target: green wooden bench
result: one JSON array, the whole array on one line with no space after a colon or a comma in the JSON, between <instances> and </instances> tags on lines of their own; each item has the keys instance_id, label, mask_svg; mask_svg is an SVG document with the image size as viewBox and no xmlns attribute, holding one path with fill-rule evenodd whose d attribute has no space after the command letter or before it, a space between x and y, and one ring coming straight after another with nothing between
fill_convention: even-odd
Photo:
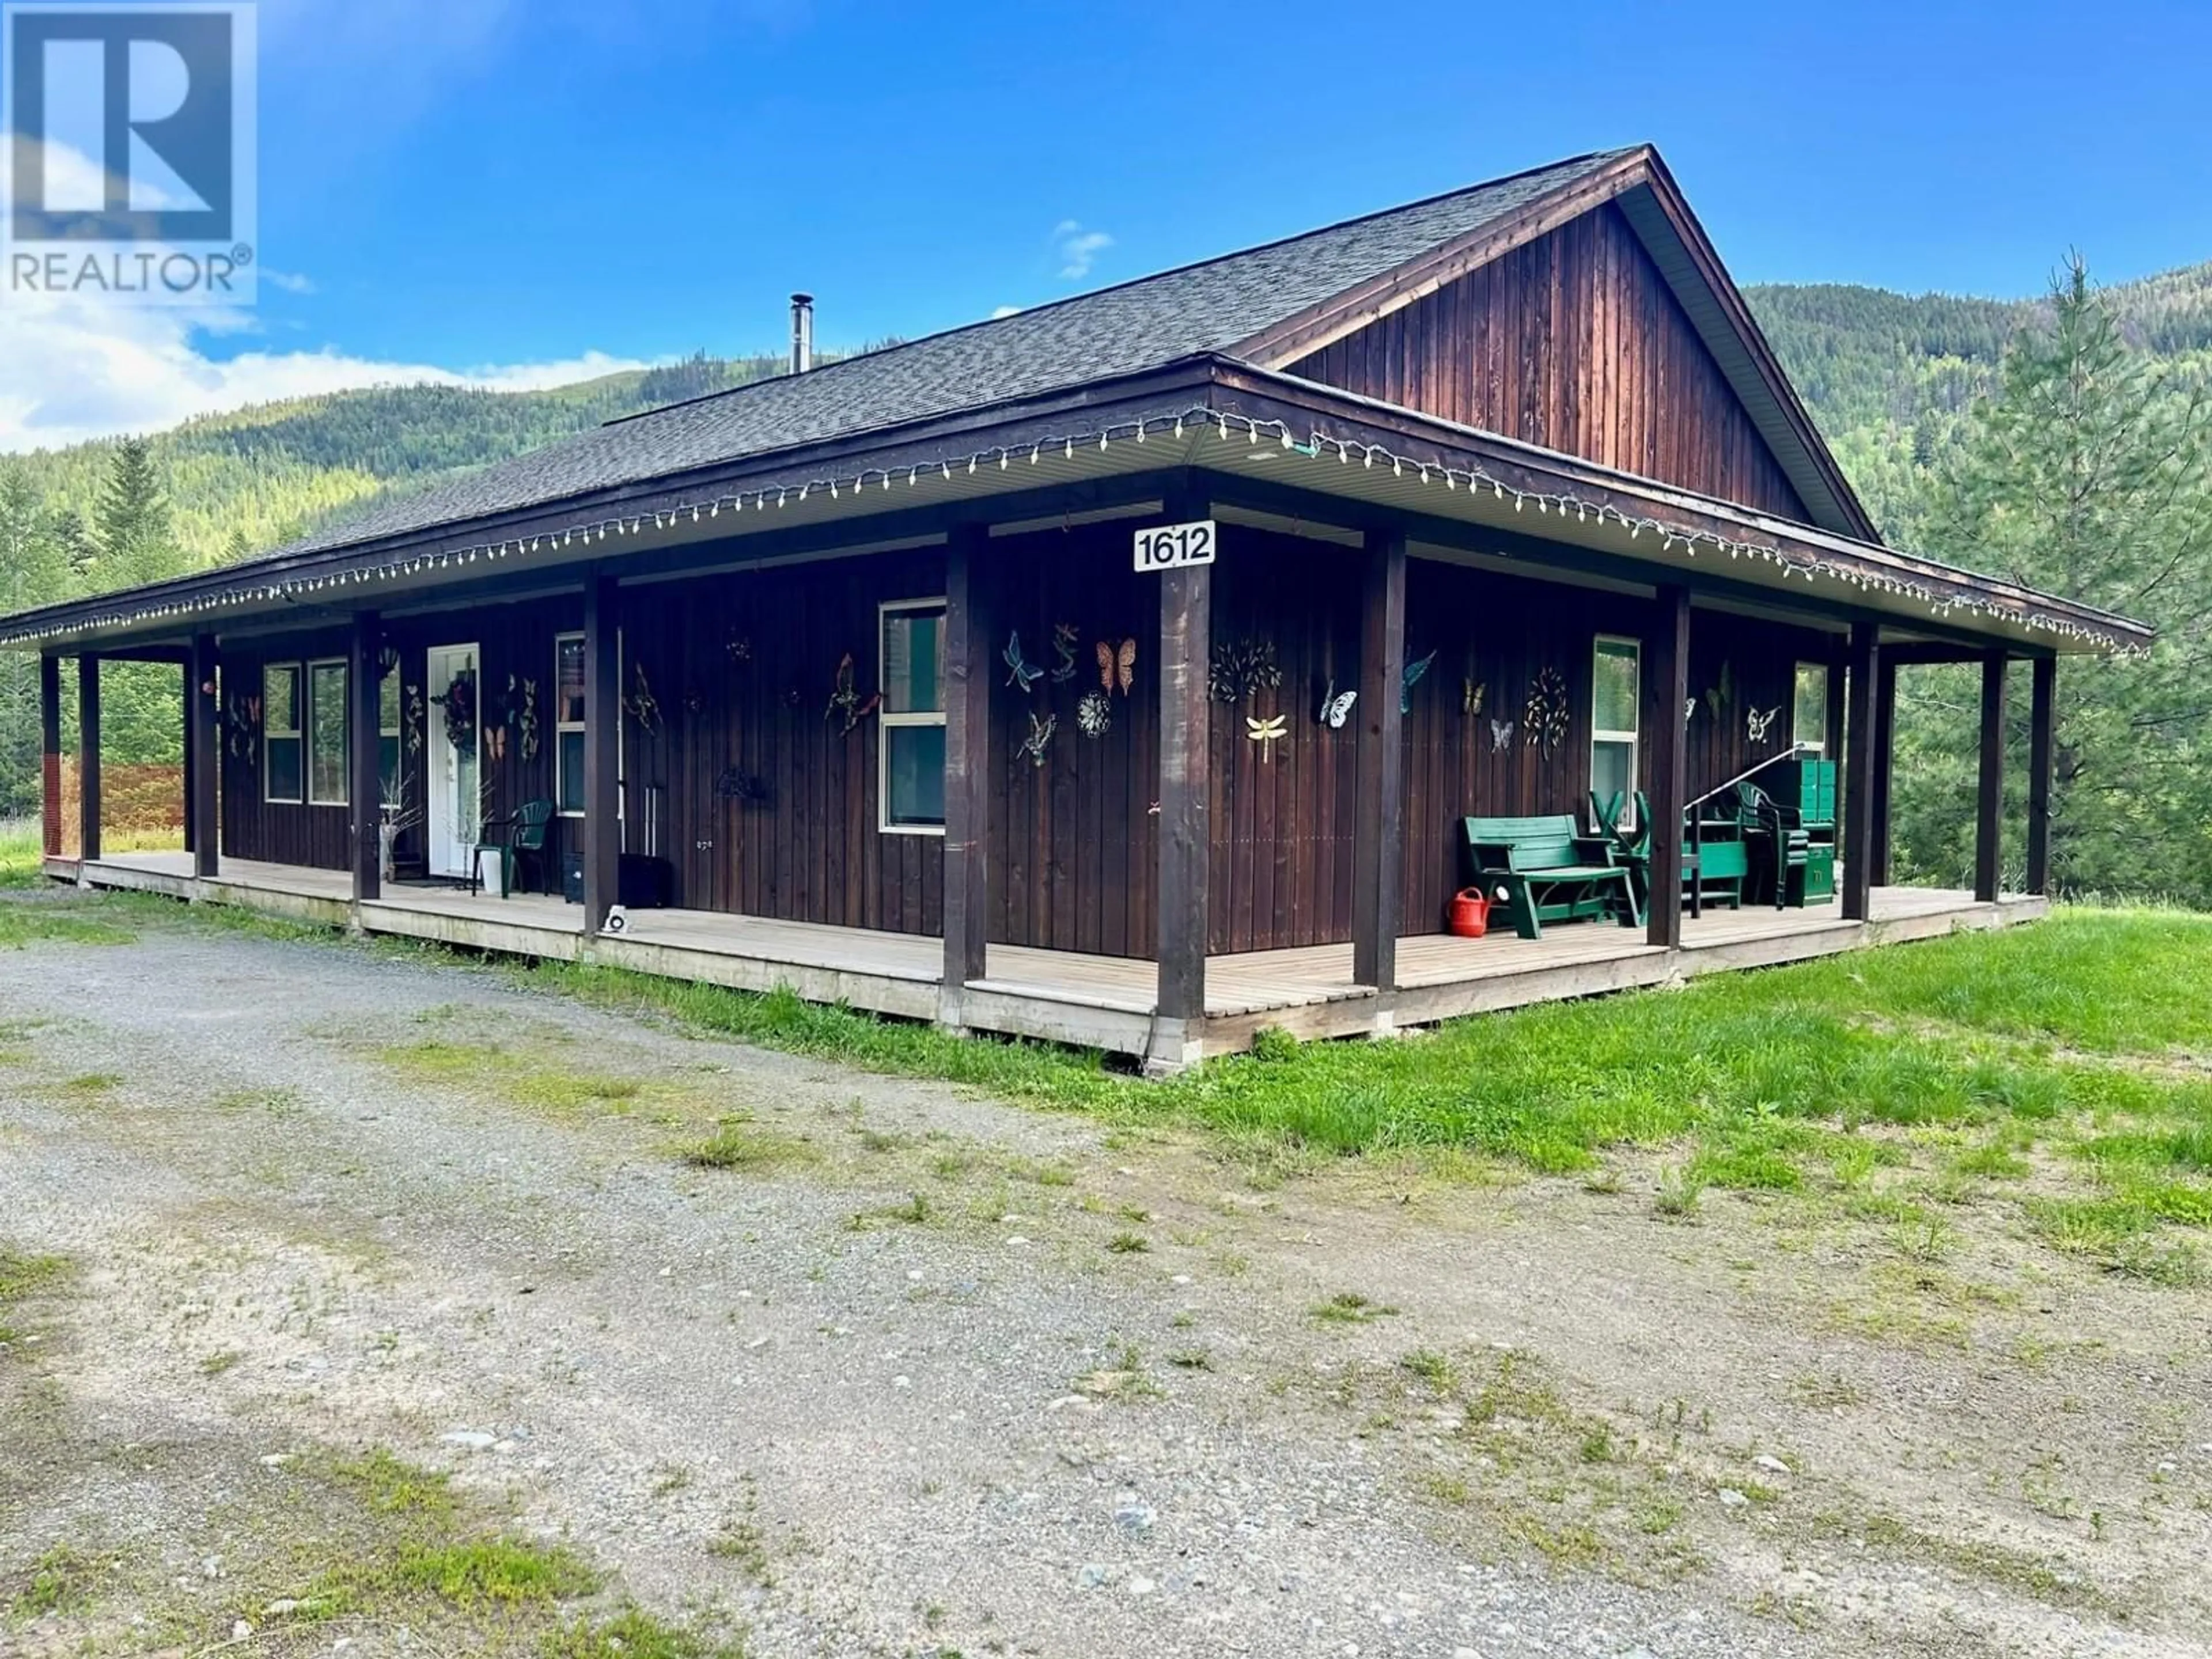
<instances>
[{"instance_id":1,"label":"green wooden bench","mask_svg":"<svg viewBox=\"0 0 2212 1659\"><path fill-rule=\"evenodd\" d=\"M1492 897L1503 894L1517 934L1527 939L1540 939L1542 923L1615 915L1624 926L1640 926L1644 918L1629 868L1613 860L1608 837L1583 836L1571 814L1527 817L1466 817L1462 823L1474 878Z\"/></svg>"}]
</instances>

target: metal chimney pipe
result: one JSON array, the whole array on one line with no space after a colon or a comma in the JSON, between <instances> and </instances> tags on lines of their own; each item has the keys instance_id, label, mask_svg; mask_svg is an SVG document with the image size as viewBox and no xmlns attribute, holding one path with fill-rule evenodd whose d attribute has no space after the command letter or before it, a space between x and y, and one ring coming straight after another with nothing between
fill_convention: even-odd
<instances>
[{"instance_id":1,"label":"metal chimney pipe","mask_svg":"<svg viewBox=\"0 0 2212 1659\"><path fill-rule=\"evenodd\" d=\"M790 366L793 374L803 374L811 370L812 357L812 315L813 296L802 291L791 295L792 337Z\"/></svg>"}]
</instances>

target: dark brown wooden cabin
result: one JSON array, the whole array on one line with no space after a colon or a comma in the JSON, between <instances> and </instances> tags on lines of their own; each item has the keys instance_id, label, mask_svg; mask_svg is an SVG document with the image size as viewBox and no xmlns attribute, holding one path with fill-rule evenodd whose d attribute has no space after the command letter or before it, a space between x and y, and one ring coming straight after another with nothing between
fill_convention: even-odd
<instances>
[{"instance_id":1,"label":"dark brown wooden cabin","mask_svg":"<svg viewBox=\"0 0 2212 1659\"><path fill-rule=\"evenodd\" d=\"M57 874L276 904L369 927L839 998L953 1026L1087 1040L1174 1067L1273 1024L1329 1036L2034 913L2045 884L2052 675L2058 655L2139 643L2139 624L1884 547L1654 150L1588 155L1126 285L614 423L236 566L8 619L0 641L45 653L49 755L58 753L59 659L78 660L85 777L80 854ZM1448 903L1466 883L1462 817L1587 812L1592 789L1650 795L1656 872L1646 932L1585 923L1531 941L1444 938ZM1685 921L1675 858L1685 803L1801 742L1843 763L1838 901L1784 916ZM1887 716L1899 664L1979 660L1987 690L1978 881L1972 894L1885 896ZM102 658L178 660L187 676L190 860L100 855L97 671ZM2004 668L2029 659L2036 743L2024 896L1998 891ZM545 884L582 902L466 894L478 819L556 803ZM1212 562L1140 570L1137 532L1193 522L1213 526ZM1598 664L1616 688L1599 726Z\"/></svg>"}]
</instances>

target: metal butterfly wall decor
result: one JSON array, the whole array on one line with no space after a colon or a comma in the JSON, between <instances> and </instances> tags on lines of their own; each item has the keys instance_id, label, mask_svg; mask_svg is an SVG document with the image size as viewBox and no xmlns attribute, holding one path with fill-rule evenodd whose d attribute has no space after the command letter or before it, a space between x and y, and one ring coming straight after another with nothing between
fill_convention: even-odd
<instances>
[{"instance_id":1,"label":"metal butterfly wall decor","mask_svg":"<svg viewBox=\"0 0 2212 1659\"><path fill-rule=\"evenodd\" d=\"M1768 742L1770 731L1780 711L1779 704L1762 713L1755 709L1747 709L1747 736L1753 745L1763 746Z\"/></svg>"},{"instance_id":2,"label":"metal butterfly wall decor","mask_svg":"<svg viewBox=\"0 0 2212 1659\"><path fill-rule=\"evenodd\" d=\"M1263 761L1271 758L1273 744L1287 736L1287 715L1278 714L1261 719L1246 717L1249 738L1260 744Z\"/></svg>"},{"instance_id":3,"label":"metal butterfly wall decor","mask_svg":"<svg viewBox=\"0 0 2212 1659\"><path fill-rule=\"evenodd\" d=\"M1516 723L1511 720L1500 720L1493 717L1489 721L1493 753L1502 752L1508 749L1512 742Z\"/></svg>"},{"instance_id":4,"label":"metal butterfly wall decor","mask_svg":"<svg viewBox=\"0 0 2212 1659\"><path fill-rule=\"evenodd\" d=\"M1132 637L1117 641L1103 640L1096 643L1095 651L1103 690L1109 696L1117 687L1125 696L1129 693L1133 683L1138 642Z\"/></svg>"},{"instance_id":5,"label":"metal butterfly wall decor","mask_svg":"<svg viewBox=\"0 0 2212 1659\"><path fill-rule=\"evenodd\" d=\"M1011 671L1006 684L1017 687L1025 694L1044 673L1042 669L1027 662L1024 657L1018 631L1012 631L1001 657Z\"/></svg>"},{"instance_id":6,"label":"metal butterfly wall decor","mask_svg":"<svg viewBox=\"0 0 2212 1659\"><path fill-rule=\"evenodd\" d=\"M1357 690L1349 690L1340 694L1336 691L1333 677L1327 683L1316 721L1332 729L1342 729L1358 696Z\"/></svg>"},{"instance_id":7,"label":"metal butterfly wall decor","mask_svg":"<svg viewBox=\"0 0 2212 1659\"><path fill-rule=\"evenodd\" d=\"M1734 688L1731 665L1723 660L1716 684L1705 690L1705 698L1712 713L1717 719L1732 699Z\"/></svg>"},{"instance_id":8,"label":"metal butterfly wall decor","mask_svg":"<svg viewBox=\"0 0 2212 1659\"><path fill-rule=\"evenodd\" d=\"M1486 683L1478 682L1470 677L1462 678L1462 714L1470 716L1480 714L1484 708L1486 694Z\"/></svg>"},{"instance_id":9,"label":"metal butterfly wall decor","mask_svg":"<svg viewBox=\"0 0 2212 1659\"><path fill-rule=\"evenodd\" d=\"M1686 699L1685 719L1686 726L1693 722L1698 705L1698 700L1694 695Z\"/></svg>"}]
</instances>

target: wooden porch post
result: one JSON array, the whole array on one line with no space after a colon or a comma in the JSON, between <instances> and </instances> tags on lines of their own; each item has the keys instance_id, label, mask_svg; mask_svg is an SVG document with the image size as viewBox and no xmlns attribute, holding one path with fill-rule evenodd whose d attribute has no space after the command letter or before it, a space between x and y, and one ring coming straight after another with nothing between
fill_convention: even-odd
<instances>
[{"instance_id":1,"label":"wooden porch post","mask_svg":"<svg viewBox=\"0 0 2212 1659\"><path fill-rule=\"evenodd\" d=\"M379 655L381 641L380 618L374 611L362 611L353 616L347 681L351 693L349 735L350 772L349 796L354 835L351 854L353 899L356 904L380 897L380 827L382 820L380 749L380 688Z\"/></svg>"},{"instance_id":2,"label":"wooden porch post","mask_svg":"<svg viewBox=\"0 0 2212 1659\"><path fill-rule=\"evenodd\" d=\"M985 976L988 926L988 846L990 646L991 625L987 611L988 577L982 567L989 528L982 524L963 524L951 532L946 549L945 684L945 749L943 928L944 958L939 1023L953 1030L962 1026L964 986Z\"/></svg>"},{"instance_id":3,"label":"wooden porch post","mask_svg":"<svg viewBox=\"0 0 2212 1659\"><path fill-rule=\"evenodd\" d=\"M2027 833L2027 891L2045 896L2050 893L2050 842L2054 758L2056 658L2044 655L2034 659L2032 672L2030 773Z\"/></svg>"},{"instance_id":4,"label":"wooden porch post","mask_svg":"<svg viewBox=\"0 0 2212 1659\"><path fill-rule=\"evenodd\" d=\"M1647 940L1652 945L1679 948L1682 939L1683 815L1687 795L1687 703L1689 697L1690 592L1685 586L1663 584L1657 588L1651 665L1645 680L1644 725L1656 736L1650 748L1646 781L1650 814Z\"/></svg>"},{"instance_id":5,"label":"wooden porch post","mask_svg":"<svg viewBox=\"0 0 2212 1659\"><path fill-rule=\"evenodd\" d=\"M80 858L86 862L100 858L100 659L96 653L84 653L78 656L79 700Z\"/></svg>"},{"instance_id":6,"label":"wooden porch post","mask_svg":"<svg viewBox=\"0 0 2212 1659\"><path fill-rule=\"evenodd\" d=\"M219 873L221 834L219 805L222 750L218 720L218 650L215 635L204 633L193 635L186 667L186 750L189 763L186 813L196 876L211 878Z\"/></svg>"},{"instance_id":7,"label":"wooden porch post","mask_svg":"<svg viewBox=\"0 0 2212 1659\"><path fill-rule=\"evenodd\" d=\"M1875 851L1875 807L1878 780L1885 770L1875 709L1877 682L1883 672L1877 623L1864 620L1853 623L1850 641L1847 775L1844 786L1842 912L1846 920L1869 920Z\"/></svg>"},{"instance_id":8,"label":"wooden porch post","mask_svg":"<svg viewBox=\"0 0 2212 1659\"><path fill-rule=\"evenodd\" d=\"M1395 988L1395 947L1401 912L1404 799L1401 693L1405 653L1407 543L1404 532L1368 531L1364 575L1357 787L1359 814L1355 836L1355 880L1352 897L1353 980L1387 996Z\"/></svg>"},{"instance_id":9,"label":"wooden porch post","mask_svg":"<svg viewBox=\"0 0 2212 1659\"><path fill-rule=\"evenodd\" d=\"M62 770L60 703L60 660L56 656L40 656L40 723L42 753L42 847L45 855L56 858L63 853L62 805Z\"/></svg>"},{"instance_id":10,"label":"wooden porch post","mask_svg":"<svg viewBox=\"0 0 2212 1659\"><path fill-rule=\"evenodd\" d=\"M1201 1058L1206 985L1210 845L1207 830L1211 563L1176 567L1160 576L1158 659L1160 679L1156 947L1158 970L1155 1033L1146 1069L1156 1073L1177 1071ZM1209 503L1194 492L1175 492L1166 505L1170 522L1188 522L1206 517Z\"/></svg>"},{"instance_id":11,"label":"wooden porch post","mask_svg":"<svg viewBox=\"0 0 2212 1659\"><path fill-rule=\"evenodd\" d=\"M1875 750L1870 882L1875 887L1890 884L1892 799L1899 665L1893 661L1884 661L1879 669L1875 690L1874 744Z\"/></svg>"},{"instance_id":12,"label":"wooden porch post","mask_svg":"<svg viewBox=\"0 0 2212 1659\"><path fill-rule=\"evenodd\" d=\"M193 721L196 710L194 664L189 649L180 667L180 732L182 752L182 826L184 851L196 854L197 836L194 807L195 786L198 761Z\"/></svg>"},{"instance_id":13,"label":"wooden porch post","mask_svg":"<svg viewBox=\"0 0 2212 1659\"><path fill-rule=\"evenodd\" d=\"M584 617L586 671L586 787L584 898L586 939L599 932L618 897L621 824L617 758L622 712L619 675L619 598L614 578L594 573L586 580Z\"/></svg>"},{"instance_id":14,"label":"wooden porch post","mask_svg":"<svg viewBox=\"0 0 2212 1659\"><path fill-rule=\"evenodd\" d=\"M1974 891L1978 902L1994 902L1998 896L2001 874L2007 655L2002 649L1984 653L1983 666Z\"/></svg>"}]
</instances>

